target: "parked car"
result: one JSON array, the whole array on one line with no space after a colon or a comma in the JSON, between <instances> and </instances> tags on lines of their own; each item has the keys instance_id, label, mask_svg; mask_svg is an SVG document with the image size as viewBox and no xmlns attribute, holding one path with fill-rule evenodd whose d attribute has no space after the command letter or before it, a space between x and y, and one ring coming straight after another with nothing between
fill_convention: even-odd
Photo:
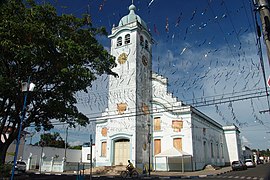
<instances>
[{"instance_id":1,"label":"parked car","mask_svg":"<svg viewBox=\"0 0 270 180\"><path fill-rule=\"evenodd\" d=\"M246 166L249 167L255 167L256 166L255 162L251 159L246 159L245 162Z\"/></svg>"},{"instance_id":2,"label":"parked car","mask_svg":"<svg viewBox=\"0 0 270 180\"><path fill-rule=\"evenodd\" d=\"M17 161L16 165L15 166L15 171L25 172L26 170L26 163L23 161ZM12 164L13 167L13 161L12 161L9 163Z\"/></svg>"},{"instance_id":3,"label":"parked car","mask_svg":"<svg viewBox=\"0 0 270 180\"><path fill-rule=\"evenodd\" d=\"M240 160L236 161L233 161L231 166L233 171L240 170L246 170L247 168L246 164L244 163Z\"/></svg>"}]
</instances>

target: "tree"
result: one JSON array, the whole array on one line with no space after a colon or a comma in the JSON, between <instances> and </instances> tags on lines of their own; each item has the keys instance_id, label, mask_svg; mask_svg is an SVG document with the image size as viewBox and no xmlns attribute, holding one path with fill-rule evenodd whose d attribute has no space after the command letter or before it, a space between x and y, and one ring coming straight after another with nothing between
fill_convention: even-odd
<instances>
[{"instance_id":1,"label":"tree","mask_svg":"<svg viewBox=\"0 0 270 180\"><path fill-rule=\"evenodd\" d=\"M75 146L71 146L67 148L69 149L82 150L82 145L77 145Z\"/></svg>"},{"instance_id":2,"label":"tree","mask_svg":"<svg viewBox=\"0 0 270 180\"><path fill-rule=\"evenodd\" d=\"M58 132L54 132L53 134L49 133L47 133L40 135L40 141L35 145L39 145L37 144L44 146L60 148L64 148L65 146L65 142L62 138ZM68 143L67 146L68 148Z\"/></svg>"},{"instance_id":3,"label":"tree","mask_svg":"<svg viewBox=\"0 0 270 180\"><path fill-rule=\"evenodd\" d=\"M114 59L103 47L97 40L97 36L107 35L104 28L95 28L91 23L89 15L85 15L81 18L77 18L72 15L57 15L56 9L49 4L45 4L39 5L32 0L10 0L0 4L0 113L0 134L2 137L0 141L0 164L4 163L7 149L12 142L17 138L23 103L23 99L24 95L21 91L21 83L25 81L30 77L32 82L36 85L34 92L28 93L26 113L22 126L22 130L30 126L35 126L38 132L42 127L46 130L53 128L52 120L57 120L61 122L65 122L72 126L80 125L85 126L90 120L76 108L76 93L83 91L87 93L87 87L91 86L92 81L102 74L116 75L111 69L116 65Z\"/></svg>"}]
</instances>

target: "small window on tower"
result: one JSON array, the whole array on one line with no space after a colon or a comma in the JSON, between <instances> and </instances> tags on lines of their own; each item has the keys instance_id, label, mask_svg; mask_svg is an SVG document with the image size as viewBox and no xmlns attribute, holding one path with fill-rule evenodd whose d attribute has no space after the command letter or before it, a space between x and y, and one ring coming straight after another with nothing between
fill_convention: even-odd
<instances>
[{"instance_id":1,"label":"small window on tower","mask_svg":"<svg viewBox=\"0 0 270 180\"><path fill-rule=\"evenodd\" d=\"M126 34L128 35L125 35L125 44L129 44L130 42L130 34Z\"/></svg>"},{"instance_id":2,"label":"small window on tower","mask_svg":"<svg viewBox=\"0 0 270 180\"><path fill-rule=\"evenodd\" d=\"M143 36L140 36L140 45L143 46L144 44L144 40Z\"/></svg>"},{"instance_id":3,"label":"small window on tower","mask_svg":"<svg viewBox=\"0 0 270 180\"><path fill-rule=\"evenodd\" d=\"M145 40L145 49L148 50L148 42L149 41Z\"/></svg>"},{"instance_id":4,"label":"small window on tower","mask_svg":"<svg viewBox=\"0 0 270 180\"><path fill-rule=\"evenodd\" d=\"M117 46L121 46L122 44L122 37L118 37L117 40Z\"/></svg>"}]
</instances>

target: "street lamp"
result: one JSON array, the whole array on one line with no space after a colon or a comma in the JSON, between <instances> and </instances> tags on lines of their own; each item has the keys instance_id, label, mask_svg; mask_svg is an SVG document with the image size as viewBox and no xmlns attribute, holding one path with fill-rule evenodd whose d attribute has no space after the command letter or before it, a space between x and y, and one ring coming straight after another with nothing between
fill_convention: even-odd
<instances>
[{"instance_id":1,"label":"street lamp","mask_svg":"<svg viewBox=\"0 0 270 180\"><path fill-rule=\"evenodd\" d=\"M24 95L24 99L22 111L22 115L20 119L19 129L18 134L16 146L14 158L13 162L12 173L11 180L13 180L14 177L15 167L17 164L18 148L19 150L20 138L21 134L22 126L25 116L26 105L28 92L34 90L35 84L31 83L30 82L30 76L28 79L28 82L24 82L20 85L22 85L21 91L25 93Z\"/></svg>"}]
</instances>

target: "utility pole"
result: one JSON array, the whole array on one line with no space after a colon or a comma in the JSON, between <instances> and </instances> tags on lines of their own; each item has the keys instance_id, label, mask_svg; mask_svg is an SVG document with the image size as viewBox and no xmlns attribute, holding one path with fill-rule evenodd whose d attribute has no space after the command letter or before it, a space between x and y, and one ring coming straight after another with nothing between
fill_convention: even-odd
<instances>
[{"instance_id":1,"label":"utility pole","mask_svg":"<svg viewBox=\"0 0 270 180\"><path fill-rule=\"evenodd\" d=\"M65 145L65 151L64 153L65 163L67 159L67 145L68 131L68 127L66 128L66 132Z\"/></svg>"},{"instance_id":2,"label":"utility pole","mask_svg":"<svg viewBox=\"0 0 270 180\"><path fill-rule=\"evenodd\" d=\"M151 137L152 139L151 135L152 137L151 132L151 123L149 119L148 126L148 149L149 147L148 152L148 159L149 157L148 162L148 175L150 178L150 172L151 168L150 170L151 166Z\"/></svg>"},{"instance_id":3,"label":"utility pole","mask_svg":"<svg viewBox=\"0 0 270 180\"><path fill-rule=\"evenodd\" d=\"M90 134L90 180L92 180L92 134Z\"/></svg>"},{"instance_id":4,"label":"utility pole","mask_svg":"<svg viewBox=\"0 0 270 180\"><path fill-rule=\"evenodd\" d=\"M260 19L261 19L263 35L266 46L268 59L269 66L270 64L270 13L269 9L270 9L269 5L268 0L254 0L256 5L257 5L257 10L259 11L260 15Z\"/></svg>"},{"instance_id":5,"label":"utility pole","mask_svg":"<svg viewBox=\"0 0 270 180\"><path fill-rule=\"evenodd\" d=\"M261 22L262 26L263 36L266 46L268 61L269 67L270 65L270 13L269 9L270 9L268 0L254 0L254 6L255 6L257 11L259 11L260 15ZM260 57L260 62L262 67L264 82L265 87L266 91L267 100L268 106L268 110L260 111L260 113L270 112L270 108L269 95L267 85L269 85L269 77L266 83L266 75L264 67L262 52L261 48L260 41L261 34L259 26L257 22L257 17L255 17L256 19L256 24L258 39Z\"/></svg>"}]
</instances>

